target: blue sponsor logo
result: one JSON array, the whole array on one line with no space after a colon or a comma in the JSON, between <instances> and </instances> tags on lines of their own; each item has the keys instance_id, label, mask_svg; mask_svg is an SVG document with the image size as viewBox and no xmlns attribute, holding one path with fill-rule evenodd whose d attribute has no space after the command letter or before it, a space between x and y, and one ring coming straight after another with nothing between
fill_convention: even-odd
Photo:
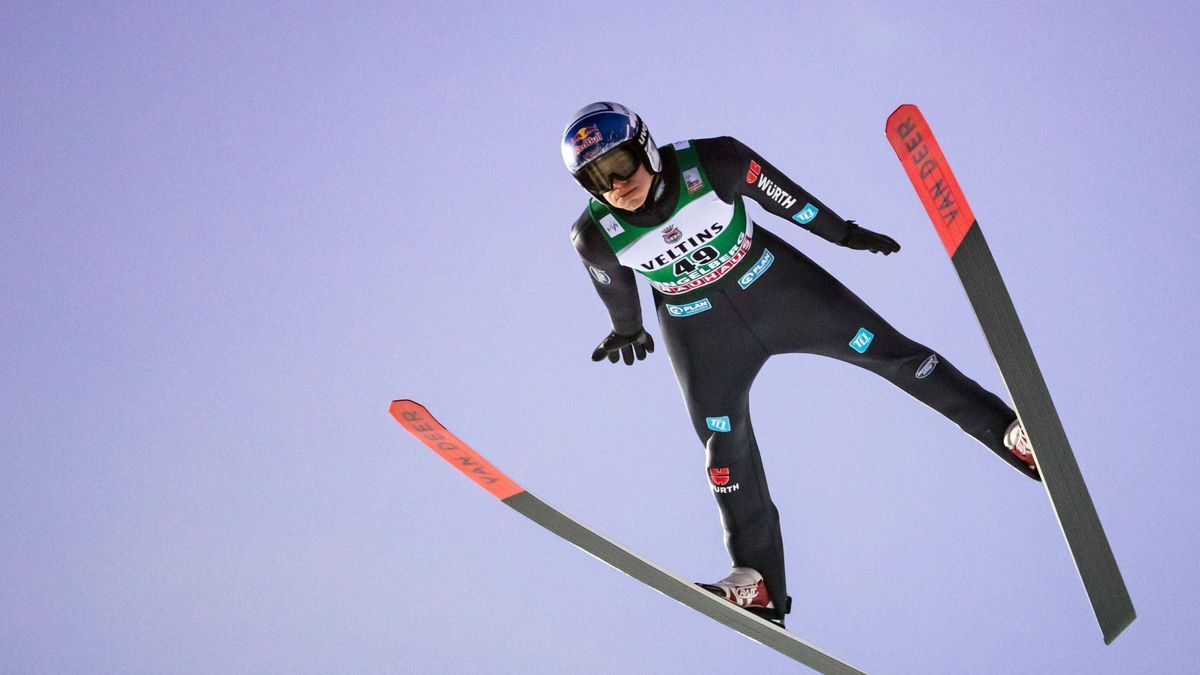
<instances>
[{"instance_id":1,"label":"blue sponsor logo","mask_svg":"<svg viewBox=\"0 0 1200 675\"><path fill-rule=\"evenodd\" d=\"M710 417L706 418L706 422L709 429L718 432L726 433L731 431L731 424L728 416L724 416L720 417Z\"/></svg>"},{"instance_id":2,"label":"blue sponsor logo","mask_svg":"<svg viewBox=\"0 0 1200 675\"><path fill-rule=\"evenodd\" d=\"M710 302L706 297L694 302L682 305L677 305L667 304L665 305L669 314L676 317L684 317L694 315L709 310L712 306Z\"/></svg>"},{"instance_id":3,"label":"blue sponsor logo","mask_svg":"<svg viewBox=\"0 0 1200 675\"><path fill-rule=\"evenodd\" d=\"M746 289L760 276L770 267L774 259L769 250L764 250L763 254L750 270L739 279L738 283L742 289Z\"/></svg>"},{"instance_id":4,"label":"blue sponsor logo","mask_svg":"<svg viewBox=\"0 0 1200 675\"><path fill-rule=\"evenodd\" d=\"M801 224L807 224L813 220L817 216L819 209L810 203L806 203L803 209L791 218Z\"/></svg>"},{"instance_id":5,"label":"blue sponsor logo","mask_svg":"<svg viewBox=\"0 0 1200 675\"><path fill-rule=\"evenodd\" d=\"M917 371L915 377L918 379L923 379L929 376L940 362L935 354L931 354L920 366Z\"/></svg>"},{"instance_id":6,"label":"blue sponsor logo","mask_svg":"<svg viewBox=\"0 0 1200 675\"><path fill-rule=\"evenodd\" d=\"M874 334L864 328L860 328L854 338L850 341L849 346L859 353L865 353L873 340Z\"/></svg>"}]
</instances>

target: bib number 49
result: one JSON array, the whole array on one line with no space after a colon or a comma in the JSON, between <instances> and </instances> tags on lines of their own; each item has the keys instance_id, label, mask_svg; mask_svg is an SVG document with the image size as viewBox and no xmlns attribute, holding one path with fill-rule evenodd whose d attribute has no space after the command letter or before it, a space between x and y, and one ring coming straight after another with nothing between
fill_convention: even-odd
<instances>
[{"instance_id":1,"label":"bib number 49","mask_svg":"<svg viewBox=\"0 0 1200 675\"><path fill-rule=\"evenodd\" d=\"M712 262L718 258L717 250L711 246L704 246L690 253L687 257L676 262L673 269L676 276L684 276L696 270L698 266Z\"/></svg>"}]
</instances>

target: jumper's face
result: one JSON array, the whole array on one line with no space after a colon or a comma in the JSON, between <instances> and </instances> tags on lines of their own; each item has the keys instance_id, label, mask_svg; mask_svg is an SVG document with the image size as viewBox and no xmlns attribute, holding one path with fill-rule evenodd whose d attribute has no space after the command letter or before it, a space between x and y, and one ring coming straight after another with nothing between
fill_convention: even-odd
<instances>
[{"instance_id":1,"label":"jumper's face","mask_svg":"<svg viewBox=\"0 0 1200 675\"><path fill-rule=\"evenodd\" d=\"M612 189L603 194L604 199L614 207L625 210L635 210L643 205L648 196L653 177L644 165L643 165L638 167L637 171L627 179L619 179L613 180Z\"/></svg>"}]
</instances>

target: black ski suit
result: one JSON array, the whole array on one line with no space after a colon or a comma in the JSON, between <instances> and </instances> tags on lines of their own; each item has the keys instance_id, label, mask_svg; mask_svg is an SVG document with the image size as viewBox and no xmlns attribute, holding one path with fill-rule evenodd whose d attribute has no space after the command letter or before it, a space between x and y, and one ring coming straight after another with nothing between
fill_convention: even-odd
<instances>
[{"instance_id":1,"label":"black ski suit","mask_svg":"<svg viewBox=\"0 0 1200 675\"><path fill-rule=\"evenodd\" d=\"M666 346L696 432L706 448L709 486L717 499L733 564L760 571L780 619L788 608L783 549L777 509L771 500L751 422L748 397L753 379L770 356L788 353L819 354L871 370L939 412L1022 472L1032 475L1003 445L1002 436L1016 415L1006 404L957 370L939 354L901 334L825 270L774 234L753 223L753 245L733 270L709 284L673 297L654 290L655 305ZM735 138L724 137L689 141L716 196L727 203L744 196L754 199L772 214L799 224L828 241L843 244L853 227ZM573 224L572 238L611 317L615 333L632 336L643 328L634 271L620 263L591 207ZM670 218L687 183L681 181L676 148L663 147L662 191L635 212L611 209L624 225L654 230Z\"/></svg>"}]
</instances>

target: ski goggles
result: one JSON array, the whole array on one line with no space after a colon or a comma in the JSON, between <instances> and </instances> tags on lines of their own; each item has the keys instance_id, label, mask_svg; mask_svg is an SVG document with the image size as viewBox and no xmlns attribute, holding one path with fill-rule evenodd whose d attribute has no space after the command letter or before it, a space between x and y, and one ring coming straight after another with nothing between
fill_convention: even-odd
<instances>
[{"instance_id":1,"label":"ski goggles","mask_svg":"<svg viewBox=\"0 0 1200 675\"><path fill-rule=\"evenodd\" d=\"M594 194L601 195L611 190L614 181L630 179L642 164L636 141L628 141L621 144L580 168L574 175L577 180L585 189Z\"/></svg>"}]
</instances>

